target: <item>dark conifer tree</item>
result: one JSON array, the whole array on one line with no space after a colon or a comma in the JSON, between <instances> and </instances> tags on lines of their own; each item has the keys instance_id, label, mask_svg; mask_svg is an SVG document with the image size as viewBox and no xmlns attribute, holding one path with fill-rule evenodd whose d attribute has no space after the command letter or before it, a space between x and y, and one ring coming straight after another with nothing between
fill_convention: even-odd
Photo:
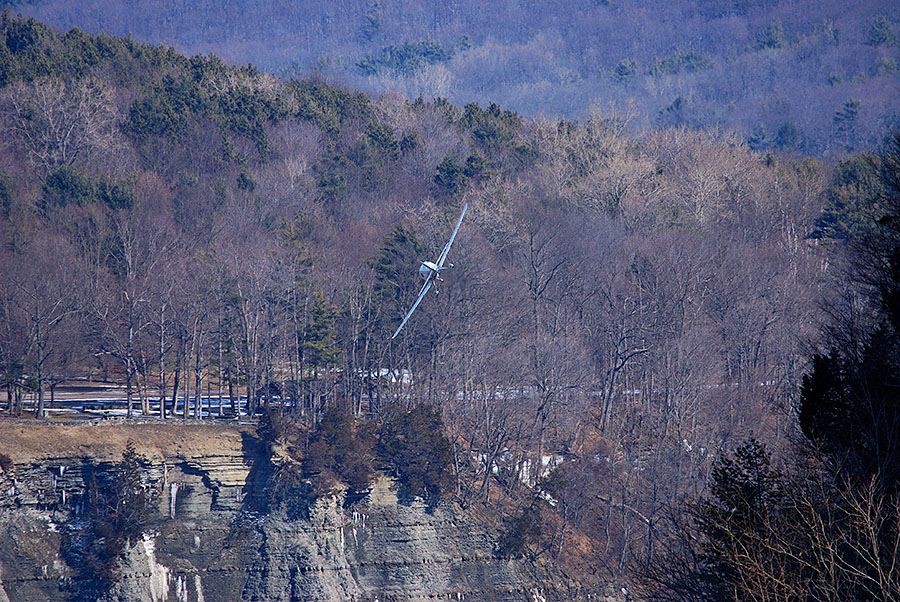
<instances>
[{"instance_id":1,"label":"dark conifer tree","mask_svg":"<svg viewBox=\"0 0 900 602\"><path fill-rule=\"evenodd\" d=\"M802 432L828 459L839 474L859 485L875 478L890 491L896 491L900 483L900 185L900 133L891 139L882 163L881 176L883 187L880 201L886 212L874 231L856 241L854 246L855 264L852 276L853 284L862 292L861 299L853 300L872 314L872 319L860 322L853 317L854 308L849 307L838 313L838 323L832 329L836 336L827 355L815 355L810 373L803 378L798 416Z\"/></svg>"}]
</instances>

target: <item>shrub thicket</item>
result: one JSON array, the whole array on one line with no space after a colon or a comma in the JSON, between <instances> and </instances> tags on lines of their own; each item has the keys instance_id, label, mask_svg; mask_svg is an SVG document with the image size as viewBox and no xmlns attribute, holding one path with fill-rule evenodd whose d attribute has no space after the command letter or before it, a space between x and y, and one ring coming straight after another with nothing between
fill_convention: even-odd
<instances>
[{"instance_id":1,"label":"shrub thicket","mask_svg":"<svg viewBox=\"0 0 900 602\"><path fill-rule=\"evenodd\" d=\"M314 428L309 428L293 418L271 410L261 419L257 432L264 441L281 444L283 452L269 484L269 500L280 505L299 495L307 501L313 501L343 486L352 494L363 494L371 485L375 476L373 465L375 459L382 470L397 479L401 498L421 497L433 505L452 489L452 451L438 410L423 404L408 411L399 407L389 408L378 424L357 422L346 412L334 406L328 408Z\"/></svg>"},{"instance_id":2,"label":"shrub thicket","mask_svg":"<svg viewBox=\"0 0 900 602\"><path fill-rule=\"evenodd\" d=\"M409 410L395 407L388 410L378 432L377 456L379 460L389 473L399 480L401 497L421 497L431 504L437 503L453 486L451 444L444 433L443 422L438 411L429 405L421 404Z\"/></svg>"},{"instance_id":3,"label":"shrub thicket","mask_svg":"<svg viewBox=\"0 0 900 602\"><path fill-rule=\"evenodd\" d=\"M11 458L7 455L3 453L0 453L0 473L8 474L12 471L13 467L13 463Z\"/></svg>"},{"instance_id":4,"label":"shrub thicket","mask_svg":"<svg viewBox=\"0 0 900 602\"><path fill-rule=\"evenodd\" d=\"M282 444L284 452L278 466L269 481L269 500L277 505L289 502L298 495L308 503L328 494L339 487L346 487L351 494L360 494L370 487L374 477L371 454L372 445L369 425L357 424L348 413L333 406L327 409L315 427L310 429L294 418L271 410L265 413L260 422L257 432L264 441Z\"/></svg>"},{"instance_id":5,"label":"shrub thicket","mask_svg":"<svg viewBox=\"0 0 900 602\"><path fill-rule=\"evenodd\" d=\"M152 525L156 515L155 509L156 491L147 481L144 470L149 461L135 451L133 442L129 442L123 452L121 461L107 471L94 470L87 475L84 514L72 522L67 532L63 550L70 564L79 574L79 588L84 589L83 584L87 582L102 592L118 580L122 559L129 545Z\"/></svg>"},{"instance_id":6,"label":"shrub thicket","mask_svg":"<svg viewBox=\"0 0 900 602\"><path fill-rule=\"evenodd\" d=\"M538 544L543 533L543 523L539 507L535 504L531 504L523 509L518 513L506 520L497 544L497 555L503 558L519 558L524 557L531 553L532 547Z\"/></svg>"}]
</instances>

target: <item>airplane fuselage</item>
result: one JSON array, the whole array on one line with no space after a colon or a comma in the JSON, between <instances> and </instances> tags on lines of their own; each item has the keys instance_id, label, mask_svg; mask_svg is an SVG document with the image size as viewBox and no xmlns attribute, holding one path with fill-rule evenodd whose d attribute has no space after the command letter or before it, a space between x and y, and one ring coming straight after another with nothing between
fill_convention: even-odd
<instances>
[{"instance_id":1,"label":"airplane fuselage","mask_svg":"<svg viewBox=\"0 0 900 602\"><path fill-rule=\"evenodd\" d=\"M419 269L419 272L422 277L426 278L433 274L435 275L439 272L440 268L434 263L429 261L423 261Z\"/></svg>"}]
</instances>

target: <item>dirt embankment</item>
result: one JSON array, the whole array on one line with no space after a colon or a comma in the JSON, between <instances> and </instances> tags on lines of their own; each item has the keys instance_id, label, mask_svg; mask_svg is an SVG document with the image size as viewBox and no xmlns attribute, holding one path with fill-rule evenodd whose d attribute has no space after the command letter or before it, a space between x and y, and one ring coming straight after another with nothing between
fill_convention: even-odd
<instances>
[{"instance_id":1,"label":"dirt embankment","mask_svg":"<svg viewBox=\"0 0 900 602\"><path fill-rule=\"evenodd\" d=\"M0 451L16 463L28 462L53 457L92 457L99 461L115 461L119 459L128 442L132 441L137 452L151 460L166 457L241 454L242 433L253 432L254 426L212 424L144 423L110 422L62 423L22 420L8 421L0 420Z\"/></svg>"}]
</instances>

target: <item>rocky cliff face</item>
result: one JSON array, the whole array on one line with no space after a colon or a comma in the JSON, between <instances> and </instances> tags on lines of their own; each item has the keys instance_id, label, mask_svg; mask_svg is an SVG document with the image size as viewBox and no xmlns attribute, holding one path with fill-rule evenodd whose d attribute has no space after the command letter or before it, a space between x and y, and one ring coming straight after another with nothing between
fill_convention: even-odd
<instances>
[{"instance_id":1,"label":"rocky cliff face","mask_svg":"<svg viewBox=\"0 0 900 602\"><path fill-rule=\"evenodd\" d=\"M152 530L130 546L122 578L109 594L109 600L239 600L245 580L245 562L225 550L232 540L233 523L242 515L249 485L248 478L259 455L250 433L239 428L201 425L117 424L63 425L21 422L0 424L0 451L13 459L14 467L0 482L0 601L80 599L77 592L87 589L65 559L62 526L80 519L86 480L90 474L108 471L119 459L128 440L150 461L145 468L152 486L160 492L158 514ZM207 579L209 593L203 594Z\"/></svg>"},{"instance_id":2,"label":"rocky cliff face","mask_svg":"<svg viewBox=\"0 0 900 602\"><path fill-rule=\"evenodd\" d=\"M238 427L146 424L53 425L24 423L0 423L0 451L14 459L14 469L0 475L0 602L79 599L78 592L85 589L61 552L63 524L79 518L86 475L111 468L129 439L148 460L147 475L160 492L158 521L137 541L130 542L121 578L105 596L107 601L207 601L454 600L483 601L566 599L569 595L554 594L526 574L524 565L494 558L491 538L451 504L428 508L418 500L400 503L388 479L380 479L365 498L351 501L340 495L321 500L300 517L265 511L253 498L267 475L268 456L249 431Z\"/></svg>"}]
</instances>

